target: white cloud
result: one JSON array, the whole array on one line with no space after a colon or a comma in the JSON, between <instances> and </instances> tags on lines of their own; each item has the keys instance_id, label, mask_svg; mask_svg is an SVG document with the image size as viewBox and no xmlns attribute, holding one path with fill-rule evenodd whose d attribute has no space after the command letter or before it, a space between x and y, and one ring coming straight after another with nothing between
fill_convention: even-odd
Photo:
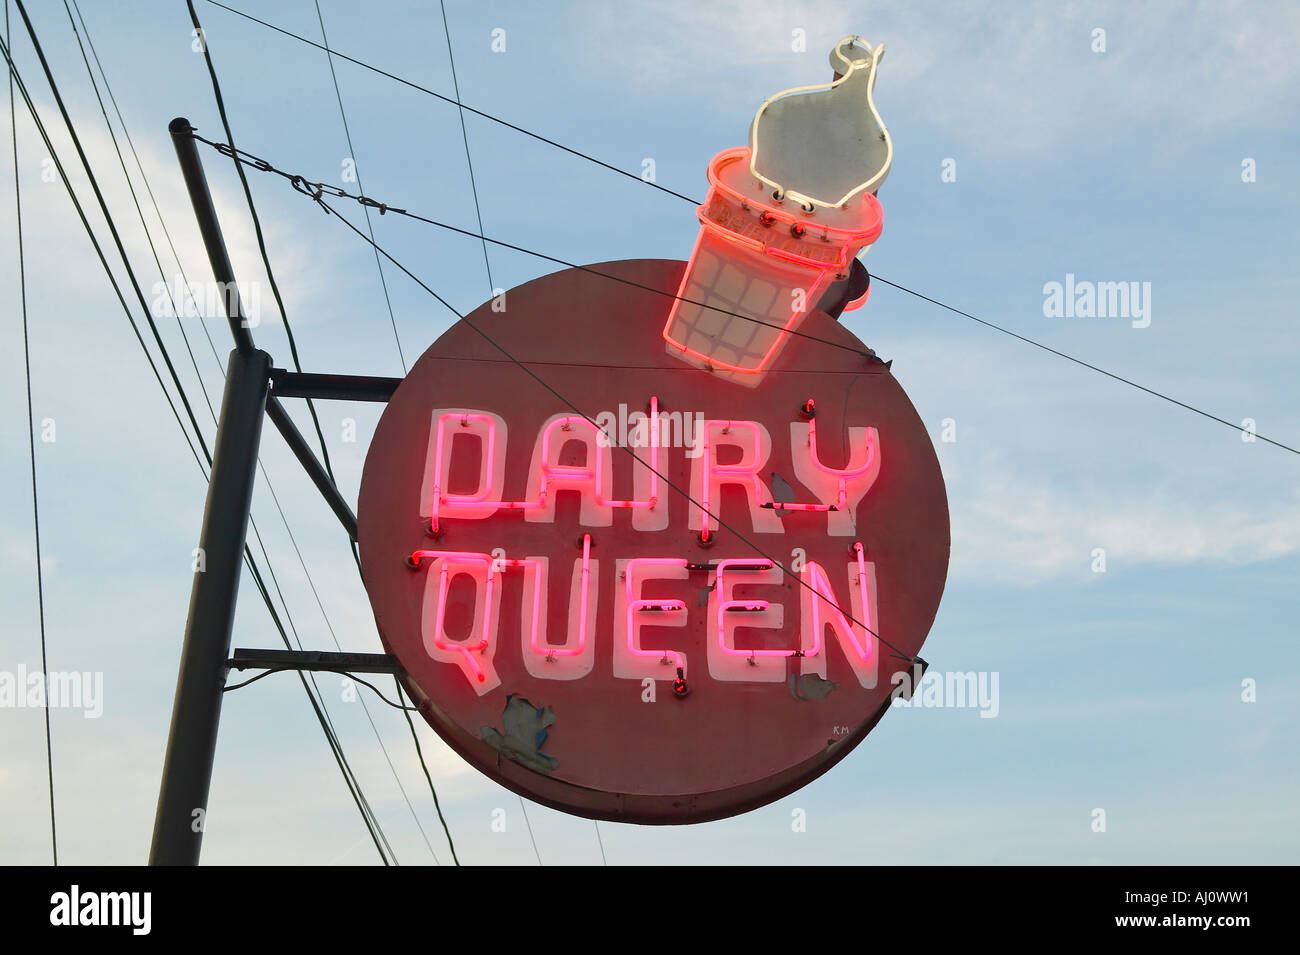
<instances>
[{"instance_id":1,"label":"white cloud","mask_svg":"<svg viewBox=\"0 0 1300 955\"><path fill-rule=\"evenodd\" d=\"M731 117L741 135L759 102L784 87L830 81L827 53L840 36L854 33L887 45L875 99L887 124L918 120L948 131L956 143L995 155L1070 145L1099 149L1139 136L1138 145L1153 145L1152 128L1174 124L1204 135L1222 135L1226 126L1253 120L1268 123L1294 110L1300 98L1300 72L1294 66L1294 38L1300 31L1300 7L1240 3L1148 4L1044 2L992 8L985 2L919 3L790 3L783 0L734 0L705 4L656 0L641 14L662 24L658 35L673 38L672 50L643 49L629 62L626 43L609 41L623 29L621 7L599 3L591 11L588 48L648 95L676 97L696 109ZM791 29L807 30L807 54L791 51ZM1106 53L1092 52L1092 30L1106 29Z\"/></svg>"}]
</instances>

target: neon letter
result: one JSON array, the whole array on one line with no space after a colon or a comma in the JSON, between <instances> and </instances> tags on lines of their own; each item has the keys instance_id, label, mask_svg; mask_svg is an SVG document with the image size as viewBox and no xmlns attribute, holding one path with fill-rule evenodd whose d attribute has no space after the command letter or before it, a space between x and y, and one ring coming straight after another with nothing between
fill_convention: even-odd
<instances>
[{"instance_id":1,"label":"neon letter","mask_svg":"<svg viewBox=\"0 0 1300 955\"><path fill-rule=\"evenodd\" d=\"M805 422L792 422L790 426L792 456L795 475L801 483L810 489L823 504L815 509L827 511L829 536L851 536L856 533L855 518L857 506L878 477L881 463L878 430L873 427L853 427L848 429L849 465L843 469L829 467L820 459L816 422L815 417Z\"/></svg>"},{"instance_id":2,"label":"neon letter","mask_svg":"<svg viewBox=\"0 0 1300 955\"><path fill-rule=\"evenodd\" d=\"M412 562L419 568L428 567L422 607L421 632L426 651L433 660L458 666L478 695L482 696L501 683L492 663L495 652L500 590L496 560L489 554L462 552L419 550L412 553ZM469 638L461 642L451 640L444 629L451 581L462 574L474 582L473 615Z\"/></svg>"},{"instance_id":3,"label":"neon letter","mask_svg":"<svg viewBox=\"0 0 1300 955\"><path fill-rule=\"evenodd\" d=\"M801 600L802 630L811 633L814 645L820 647L826 626L830 627L861 686L868 689L876 687L879 656L876 639L873 634L877 629L875 563L866 562L863 546L855 542L854 549L856 560L847 564L851 598L851 615L854 620L862 621L871 632L854 623L842 612L823 568L815 562L807 561L803 571L806 584ZM802 659L801 673L815 673L826 678L826 654L817 649Z\"/></svg>"},{"instance_id":4,"label":"neon letter","mask_svg":"<svg viewBox=\"0 0 1300 955\"><path fill-rule=\"evenodd\" d=\"M703 422L700 437L703 453L692 462L691 495L702 507L690 507L689 526L707 539L718 526L717 520L709 516L720 514L722 485L739 485L746 491L753 530L762 533L784 533L782 520L769 508L762 507L772 502L770 491L757 474L770 456L771 442L766 428L758 422L710 419ZM738 447L741 452L741 462L729 465L718 465L718 449L724 445Z\"/></svg>"},{"instance_id":5,"label":"neon letter","mask_svg":"<svg viewBox=\"0 0 1300 955\"><path fill-rule=\"evenodd\" d=\"M784 623L784 607L780 603L774 606L765 600L733 599L732 588L738 584L779 585L783 574L772 561L740 558L717 561L714 583L708 602L708 659L710 675L716 680L754 682L783 682L787 675L787 659L809 649L801 645L807 640L807 633L800 631L800 648L743 650L734 646L735 629L742 627L781 629Z\"/></svg>"},{"instance_id":6,"label":"neon letter","mask_svg":"<svg viewBox=\"0 0 1300 955\"><path fill-rule=\"evenodd\" d=\"M649 579L684 580L689 576L686 560L669 558L618 559L616 566L619 585L616 589L613 673L616 678L674 680L678 666L686 672L687 660L685 655L675 650L651 650L640 646L641 626L681 627L686 625L686 606L683 601L670 599L642 599L640 586Z\"/></svg>"},{"instance_id":7,"label":"neon letter","mask_svg":"<svg viewBox=\"0 0 1300 955\"><path fill-rule=\"evenodd\" d=\"M435 409L432 413L432 425L421 492L420 513L422 517L428 517L434 530L439 529L440 518L483 519L496 512L503 482L507 428L504 420L497 415L472 409ZM454 439L457 434L478 437L481 450L480 473L475 492L466 494L452 494L447 491Z\"/></svg>"}]
</instances>

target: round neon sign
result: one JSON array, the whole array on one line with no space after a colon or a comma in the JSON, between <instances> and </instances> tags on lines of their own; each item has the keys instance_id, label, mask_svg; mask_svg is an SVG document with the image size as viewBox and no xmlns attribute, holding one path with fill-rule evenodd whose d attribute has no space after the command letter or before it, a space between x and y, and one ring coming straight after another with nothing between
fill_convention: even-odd
<instances>
[{"instance_id":1,"label":"round neon sign","mask_svg":"<svg viewBox=\"0 0 1300 955\"><path fill-rule=\"evenodd\" d=\"M944 483L930 439L901 386L846 328L810 308L799 329L849 349L797 337L782 342L757 382L742 382L675 356L664 326L687 266L679 261L636 260L593 266L625 283L573 269L535 280L478 309L470 319L551 387L549 391L466 325L458 322L423 355L387 405L367 457L358 510L363 571L382 639L406 670L406 684L431 726L465 759L498 782L549 806L589 817L647 823L683 823L723 817L763 805L813 780L849 752L879 720L934 619L946 575L950 535Z\"/></svg>"}]
</instances>

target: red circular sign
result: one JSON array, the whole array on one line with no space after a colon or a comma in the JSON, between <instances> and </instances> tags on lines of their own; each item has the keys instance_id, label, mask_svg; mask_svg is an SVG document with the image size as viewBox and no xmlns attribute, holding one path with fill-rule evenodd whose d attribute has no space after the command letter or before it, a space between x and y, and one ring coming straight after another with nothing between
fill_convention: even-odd
<instances>
[{"instance_id":1,"label":"red circular sign","mask_svg":"<svg viewBox=\"0 0 1300 955\"><path fill-rule=\"evenodd\" d=\"M943 590L949 551L948 511L942 477L928 433L896 379L841 324L814 309L799 331L852 349L791 336L753 388L681 361L665 347L664 327L685 263L637 259L592 267L624 282L573 269L535 280L476 310L469 319L529 370L521 368L463 321L454 325L421 357L386 407L367 457L358 511L363 574L383 641L406 669L406 682L426 719L453 749L500 784L550 806L589 817L647 823L683 823L723 817L763 805L809 782L847 754L883 716L898 677L924 642Z\"/></svg>"}]
</instances>

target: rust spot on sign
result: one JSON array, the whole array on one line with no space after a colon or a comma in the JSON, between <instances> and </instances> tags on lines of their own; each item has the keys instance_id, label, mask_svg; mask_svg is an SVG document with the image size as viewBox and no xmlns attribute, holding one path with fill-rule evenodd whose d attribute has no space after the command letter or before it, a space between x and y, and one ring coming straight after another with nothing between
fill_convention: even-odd
<instances>
[{"instance_id":1,"label":"rust spot on sign","mask_svg":"<svg viewBox=\"0 0 1300 955\"><path fill-rule=\"evenodd\" d=\"M548 774L560 764L556 758L540 751L547 737L547 728L555 722L555 715L549 707L536 707L527 699L509 694L502 716L502 724L505 730L504 735L493 726L481 726L481 737L484 742L505 756L540 773Z\"/></svg>"}]
</instances>

